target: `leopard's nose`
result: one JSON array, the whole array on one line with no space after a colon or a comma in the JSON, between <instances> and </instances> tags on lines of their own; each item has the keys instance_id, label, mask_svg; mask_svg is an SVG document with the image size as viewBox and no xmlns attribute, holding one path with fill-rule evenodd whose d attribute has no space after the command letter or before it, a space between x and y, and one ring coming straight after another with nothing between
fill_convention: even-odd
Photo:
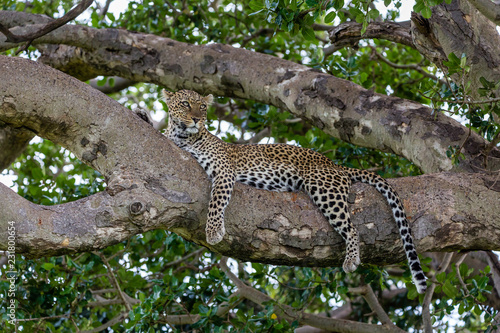
<instances>
[{"instance_id":1,"label":"leopard's nose","mask_svg":"<svg viewBox=\"0 0 500 333\"><path fill-rule=\"evenodd\" d=\"M200 118L192 118L192 120L193 120L195 124L199 122Z\"/></svg>"}]
</instances>

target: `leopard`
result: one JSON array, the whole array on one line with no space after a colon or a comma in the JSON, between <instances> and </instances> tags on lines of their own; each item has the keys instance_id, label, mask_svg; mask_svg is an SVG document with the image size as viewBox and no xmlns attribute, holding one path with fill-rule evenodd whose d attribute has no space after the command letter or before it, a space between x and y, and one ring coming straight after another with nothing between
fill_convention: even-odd
<instances>
[{"instance_id":1,"label":"leopard","mask_svg":"<svg viewBox=\"0 0 500 333\"><path fill-rule=\"evenodd\" d=\"M235 181L260 189L281 192L290 192L305 191L331 225L346 242L346 253L342 268L347 273L354 272L361 263L359 252L359 237L356 229L351 221L348 204L348 195L353 182L368 183L384 196L392 210L403 244L411 274L418 293L424 293L426 289L426 279L417 254L406 213L399 195L387 181L376 173L337 165L327 157L313 150L283 143L269 144L236 144L226 142L209 132L205 125L207 118L207 110L214 100L212 95L203 96L194 91L186 90L171 92L163 89L162 94L168 109L168 123L165 135L178 147L190 153L205 171L212 183L206 226L206 240L211 246L221 242L225 234L224 213L230 201Z\"/></svg>"}]
</instances>

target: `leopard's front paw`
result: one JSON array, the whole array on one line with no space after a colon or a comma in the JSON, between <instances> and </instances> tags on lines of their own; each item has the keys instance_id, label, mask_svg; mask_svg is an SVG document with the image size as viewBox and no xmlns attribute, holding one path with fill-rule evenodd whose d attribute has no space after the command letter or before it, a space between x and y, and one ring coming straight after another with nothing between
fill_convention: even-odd
<instances>
[{"instance_id":1,"label":"leopard's front paw","mask_svg":"<svg viewBox=\"0 0 500 333\"><path fill-rule=\"evenodd\" d=\"M212 245L214 245L220 242L223 238L225 234L225 229L223 225L217 228L208 224L207 223L206 230L206 238L208 243Z\"/></svg>"}]
</instances>

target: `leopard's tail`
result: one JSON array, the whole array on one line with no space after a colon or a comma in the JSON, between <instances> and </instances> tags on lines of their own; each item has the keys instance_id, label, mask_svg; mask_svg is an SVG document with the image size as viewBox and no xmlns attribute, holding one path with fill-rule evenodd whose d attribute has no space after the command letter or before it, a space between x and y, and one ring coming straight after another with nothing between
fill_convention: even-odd
<instances>
[{"instance_id":1,"label":"leopard's tail","mask_svg":"<svg viewBox=\"0 0 500 333\"><path fill-rule=\"evenodd\" d=\"M422 269L411 234L411 230L401 201L397 193L388 183L385 179L376 174L367 171L347 168L343 168L343 171L347 173L353 182L363 182L371 185L385 197L391 208L395 220L398 226L400 235L403 243L409 266L411 271L413 281L417 289L417 293L424 293L426 290L426 278Z\"/></svg>"}]
</instances>

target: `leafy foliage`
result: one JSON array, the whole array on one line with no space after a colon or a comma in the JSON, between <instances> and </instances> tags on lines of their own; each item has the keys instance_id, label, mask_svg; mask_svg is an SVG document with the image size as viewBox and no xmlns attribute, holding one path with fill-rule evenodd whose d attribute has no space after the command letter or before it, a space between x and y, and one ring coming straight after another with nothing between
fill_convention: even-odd
<instances>
[{"instance_id":1,"label":"leafy foliage","mask_svg":"<svg viewBox=\"0 0 500 333\"><path fill-rule=\"evenodd\" d=\"M352 309L348 319L378 324L380 317L364 315L373 312L352 288L369 283L392 320L399 328L418 330L421 326L419 299L405 266L384 269L365 265L354 274L347 275L339 268L278 267L256 263L230 261L232 270L246 284L271 297L272 301L256 304L235 294L237 289L220 268L221 258L171 233L156 229L99 252L31 260L17 256L16 263L19 276L16 280L17 319L37 319L18 322L18 330L24 332L63 332L93 329L116 318L125 318L104 329L110 332L204 331L275 332L291 331L300 324L296 321L287 321L276 314L284 304L304 312L328 315L331 310L349 304ZM471 104L469 98L467 55L450 55L445 84L413 70L398 68L380 60L380 55L393 64L417 64L426 72L441 77L445 76L414 49L382 40L363 41L356 48L342 49L325 58L321 47L328 46L327 35L315 25L355 21L362 24L364 32L369 23L379 18L397 19L402 1L384 0L383 6L394 5L396 9L383 14L385 8L368 0L333 0L172 1L152 0L147 2L129 1L124 11L103 13L101 8L93 7L87 18L79 18L80 23L96 28L114 28L151 33L194 44L223 43L287 59L348 80L379 93L388 94L432 105L437 112L450 112L467 120L470 128L491 141L500 131L494 115L500 116L498 100L482 104ZM248 101L219 98L209 112L209 128L229 142L248 142L258 136L260 142L287 142L316 150L345 166L373 170L386 177L419 175L421 171L408 161L392 154L359 147L330 137L320 130L276 107ZM18 193L34 203L49 205L72 201L103 190L105 184L99 174L79 161L69 152L45 140L35 140L10 168L17 176L15 183ZM492 329L496 310L483 305L492 286L488 285L489 267L477 273L462 263L459 268L436 276L438 298L433 301L433 317L439 332L448 330L448 316L458 314L460 325L471 331ZM159 120L164 114L159 97L159 87L140 83L111 95L129 108L141 107L156 111ZM76 4L77 0L25 1L4 0L0 6L2 10L24 11L58 17ZM0 282L0 312L2 329L9 330L7 305L9 282L3 278ZM443 1L437 0L416 0L414 10L429 18L433 6ZM494 99L499 84L482 79L480 93L485 99ZM383 299L384 291L406 286L408 290L389 299ZM461 147L450 147L449 157L459 160ZM171 323L182 316L198 318L195 322ZM232 310L219 317L217 311L226 305ZM430 259L423 259L424 268L429 271ZM29 56L36 58L37 52L30 46ZM122 296L113 281L113 275L118 282ZM123 298L127 298L131 311L126 308ZM1 266L2 277L7 270L6 266ZM460 76L459 80L451 80L451 75ZM100 78L101 85L109 78Z\"/></svg>"}]
</instances>

